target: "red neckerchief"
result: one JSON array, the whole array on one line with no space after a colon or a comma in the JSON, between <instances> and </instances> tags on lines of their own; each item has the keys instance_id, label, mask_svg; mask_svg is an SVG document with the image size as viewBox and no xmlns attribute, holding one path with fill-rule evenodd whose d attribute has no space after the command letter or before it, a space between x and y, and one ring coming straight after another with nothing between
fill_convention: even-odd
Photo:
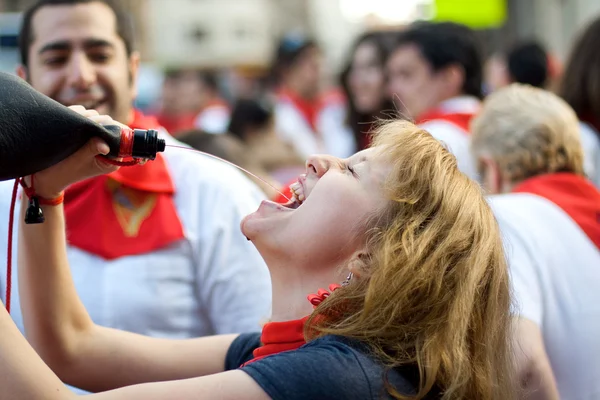
<instances>
[{"instance_id":1,"label":"red neckerchief","mask_svg":"<svg viewBox=\"0 0 600 400\"><path fill-rule=\"evenodd\" d=\"M278 94L279 98L286 100L292 103L297 110L299 111L306 121L310 126L314 132L317 132L316 125L318 115L321 107L321 103L319 99L309 100L304 99L296 93L291 90L287 89L281 89Z\"/></svg>"},{"instance_id":2,"label":"red neckerchief","mask_svg":"<svg viewBox=\"0 0 600 400\"><path fill-rule=\"evenodd\" d=\"M304 328L309 316L307 316L301 319L282 322L270 322L264 325L261 336L261 346L257 348L253 351L254 358L240 366L242 367L273 354L297 349L306 343L304 335ZM318 293L308 295L307 298L315 308L335 290L341 285L333 284L329 286L329 291L323 289L319 289Z\"/></svg>"},{"instance_id":3,"label":"red neckerchief","mask_svg":"<svg viewBox=\"0 0 600 400\"><path fill-rule=\"evenodd\" d=\"M419 116L416 122L417 124L421 124L432 121L438 120L442 120L451 123L456 126L460 128L467 136L470 132L470 122L475 113L445 112L439 109L435 109L430 111L426 112Z\"/></svg>"},{"instance_id":4,"label":"red neckerchief","mask_svg":"<svg viewBox=\"0 0 600 400\"><path fill-rule=\"evenodd\" d=\"M145 164L122 168L111 174L92 178L75 184L68 188L65 194L65 209L68 241L71 245L108 260L131 255L145 254L165 247L172 243L184 238L183 230L173 199L175 188L163 157L159 153L155 160ZM155 118L145 116L136 110L130 127L141 129L156 129L160 127Z\"/></svg>"},{"instance_id":5,"label":"red neckerchief","mask_svg":"<svg viewBox=\"0 0 600 400\"><path fill-rule=\"evenodd\" d=\"M174 136L183 131L195 129L195 120L197 116L197 113L189 113L173 115L160 113L156 116L158 125L163 127L170 133Z\"/></svg>"},{"instance_id":6,"label":"red neckerchief","mask_svg":"<svg viewBox=\"0 0 600 400\"><path fill-rule=\"evenodd\" d=\"M546 174L528 179L516 186L513 192L518 193L532 193L548 199L559 207L573 219L597 247L600 249L600 191L590 182L584 178L578 175L570 173L556 173L554 174Z\"/></svg>"}]
</instances>

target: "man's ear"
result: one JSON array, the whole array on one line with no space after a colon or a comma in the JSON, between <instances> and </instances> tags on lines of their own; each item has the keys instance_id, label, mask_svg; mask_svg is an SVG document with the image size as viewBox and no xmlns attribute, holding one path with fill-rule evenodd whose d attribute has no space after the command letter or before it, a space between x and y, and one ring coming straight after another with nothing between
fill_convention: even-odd
<instances>
[{"instance_id":1,"label":"man's ear","mask_svg":"<svg viewBox=\"0 0 600 400\"><path fill-rule=\"evenodd\" d=\"M489 194L498 194L503 192L504 185L503 182L504 182L502 172L500 167L498 163L492 158L488 156L480 156L478 159L479 170L481 175L480 179L484 187Z\"/></svg>"},{"instance_id":2,"label":"man's ear","mask_svg":"<svg viewBox=\"0 0 600 400\"><path fill-rule=\"evenodd\" d=\"M140 52L134 51L129 57L128 62L130 77L130 87L132 99L134 99L138 96L137 82L139 74L140 58Z\"/></svg>"},{"instance_id":3,"label":"man's ear","mask_svg":"<svg viewBox=\"0 0 600 400\"><path fill-rule=\"evenodd\" d=\"M437 73L442 77L442 78L446 94L444 95L453 97L462 92L465 79L465 72L463 67L458 64L452 64L445 67Z\"/></svg>"},{"instance_id":4,"label":"man's ear","mask_svg":"<svg viewBox=\"0 0 600 400\"><path fill-rule=\"evenodd\" d=\"M26 81L28 81L28 76L27 69L24 65L20 64L19 64L16 69L16 74L22 79Z\"/></svg>"}]
</instances>

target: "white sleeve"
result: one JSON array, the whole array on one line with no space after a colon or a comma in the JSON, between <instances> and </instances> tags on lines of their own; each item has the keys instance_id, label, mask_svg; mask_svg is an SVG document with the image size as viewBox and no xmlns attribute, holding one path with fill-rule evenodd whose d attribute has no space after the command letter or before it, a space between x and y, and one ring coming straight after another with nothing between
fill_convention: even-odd
<instances>
[{"instance_id":1,"label":"white sleeve","mask_svg":"<svg viewBox=\"0 0 600 400\"><path fill-rule=\"evenodd\" d=\"M543 307L543 295L541 278L538 265L535 258L535 250L530 242L529 242L520 234L518 221L507 221L505 218L497 218L501 232L510 274L511 287L513 298L513 313L530 320L541 327L544 312Z\"/></svg>"},{"instance_id":2,"label":"white sleeve","mask_svg":"<svg viewBox=\"0 0 600 400\"><path fill-rule=\"evenodd\" d=\"M271 291L270 276L262 258L252 243L243 236L240 229L240 223L245 216L256 210L258 204L264 197L257 187L249 182L245 182L245 178L234 179L230 176L223 176L223 181L229 182L213 189L199 216L201 226L200 235L195 251L198 262L197 275L198 295L216 334L254 332L260 329L262 324L271 316Z\"/></svg>"},{"instance_id":3,"label":"white sleeve","mask_svg":"<svg viewBox=\"0 0 600 400\"><path fill-rule=\"evenodd\" d=\"M446 121L435 120L421 124L420 127L428 132L439 141L456 157L458 166L461 171L472 179L479 181L477 170L475 164L470 148L470 137L459 128Z\"/></svg>"},{"instance_id":4,"label":"white sleeve","mask_svg":"<svg viewBox=\"0 0 600 400\"><path fill-rule=\"evenodd\" d=\"M343 104L333 104L323 109L319 116L318 127L324 141L325 149L326 153L341 158L348 158L356 152L356 142L353 134L349 127L345 124L346 109Z\"/></svg>"},{"instance_id":5,"label":"white sleeve","mask_svg":"<svg viewBox=\"0 0 600 400\"><path fill-rule=\"evenodd\" d=\"M227 131L230 119L230 113L227 108L219 106L215 106L213 107L209 107L200 113L196 118L194 123L197 128L212 134L221 134Z\"/></svg>"},{"instance_id":6,"label":"white sleeve","mask_svg":"<svg viewBox=\"0 0 600 400\"><path fill-rule=\"evenodd\" d=\"M304 158L316 154L323 153L322 144L317 140L317 136L310 126L300 114L292 105L283 102L276 105L275 110L275 116L276 132L283 141L291 144L299 155Z\"/></svg>"}]
</instances>

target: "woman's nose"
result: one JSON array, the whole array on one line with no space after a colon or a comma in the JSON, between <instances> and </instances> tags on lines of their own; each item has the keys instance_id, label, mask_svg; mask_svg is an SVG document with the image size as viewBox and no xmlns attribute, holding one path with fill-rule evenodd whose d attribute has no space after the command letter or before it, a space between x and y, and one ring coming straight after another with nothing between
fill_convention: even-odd
<instances>
[{"instance_id":1,"label":"woman's nose","mask_svg":"<svg viewBox=\"0 0 600 400\"><path fill-rule=\"evenodd\" d=\"M306 171L307 175L315 175L320 178L330 169L336 165L337 165L335 157L324 155L315 155L308 158L306 162Z\"/></svg>"}]
</instances>

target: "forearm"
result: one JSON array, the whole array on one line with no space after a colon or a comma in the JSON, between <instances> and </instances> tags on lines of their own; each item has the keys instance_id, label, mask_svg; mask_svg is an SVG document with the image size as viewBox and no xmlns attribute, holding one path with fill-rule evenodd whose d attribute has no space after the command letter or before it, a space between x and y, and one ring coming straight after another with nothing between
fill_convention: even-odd
<instances>
[{"instance_id":1,"label":"forearm","mask_svg":"<svg viewBox=\"0 0 600 400\"><path fill-rule=\"evenodd\" d=\"M95 327L79 299L70 274L66 251L65 223L62 205L56 206L44 206L43 211L46 219L45 223L28 225L23 222L27 201L24 195L20 219L18 256L19 274L19 287L22 311L26 334L30 342L46 362L59 373L71 363L76 356L82 340Z\"/></svg>"},{"instance_id":2,"label":"forearm","mask_svg":"<svg viewBox=\"0 0 600 400\"><path fill-rule=\"evenodd\" d=\"M1 301L0 303L0 400L26 399L35 400L69 400L75 397L43 362L23 337L5 310Z\"/></svg>"}]
</instances>

